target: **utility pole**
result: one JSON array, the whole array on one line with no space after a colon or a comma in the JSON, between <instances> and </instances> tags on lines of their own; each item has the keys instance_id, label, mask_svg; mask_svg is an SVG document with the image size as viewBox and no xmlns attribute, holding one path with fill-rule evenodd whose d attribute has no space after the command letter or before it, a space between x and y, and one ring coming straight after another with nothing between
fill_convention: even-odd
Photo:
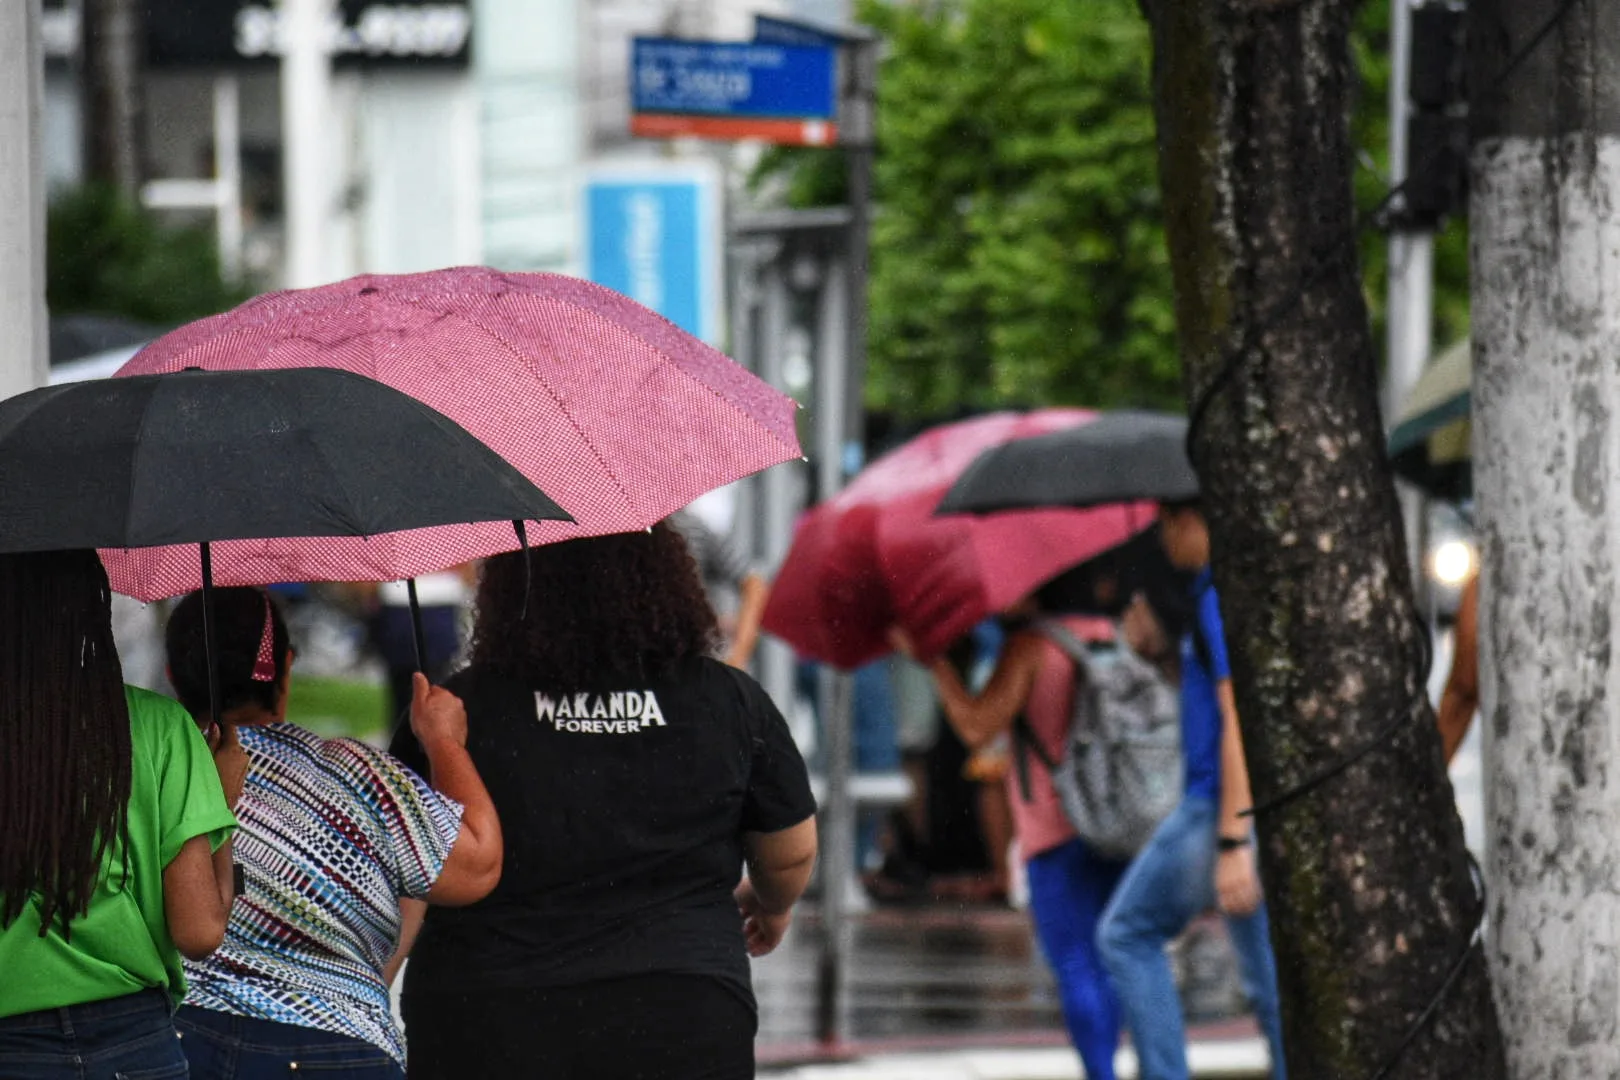
<instances>
[{"instance_id":1,"label":"utility pole","mask_svg":"<svg viewBox=\"0 0 1620 1080\"><path fill-rule=\"evenodd\" d=\"M43 56L41 36L41 8L39 0L0 3L0 40L11 44L0 50L0 328L0 397L7 397L44 383L47 369L47 329L45 295L45 187L41 138L41 117L43 94Z\"/></svg>"},{"instance_id":2,"label":"utility pole","mask_svg":"<svg viewBox=\"0 0 1620 1080\"><path fill-rule=\"evenodd\" d=\"M280 0L279 9L283 47L280 75L285 222L285 286L297 288L322 284L328 279L326 237L335 207L335 187L328 147L327 125L330 121L331 48L330 27L336 14L333 0Z\"/></svg>"},{"instance_id":3,"label":"utility pole","mask_svg":"<svg viewBox=\"0 0 1620 1080\"><path fill-rule=\"evenodd\" d=\"M1620 625L1620 527L1616 521L1620 436L1620 258L1620 84L1612 77L1620 57L1620 8L1610 0L1472 0L1470 8L1472 306L1474 470L1483 558L1479 614L1481 712L1486 755L1487 878L1492 887L1490 955L1510 1068L1516 1080L1620 1075L1620 898L1611 875L1620 858L1614 808L1620 793L1620 719L1615 710L1615 628Z\"/></svg>"},{"instance_id":4,"label":"utility pole","mask_svg":"<svg viewBox=\"0 0 1620 1080\"><path fill-rule=\"evenodd\" d=\"M847 457L859 457L864 444L864 397L868 324L869 230L875 126L877 39L865 30L847 32L842 43L845 85L840 106L840 141L846 155L849 213L842 273L845 290L842 304L833 302L839 276L827 275L821 331L823 362L817 365L818 496L825 502L843 487ZM819 676L826 790L823 808L822 913L825 943L818 975L817 1037L828 1046L840 1042L848 958L852 937L846 906L855 889L856 809L851 786L854 753L853 676L823 664ZM832 340L842 336L842 364Z\"/></svg>"},{"instance_id":5,"label":"utility pole","mask_svg":"<svg viewBox=\"0 0 1620 1080\"><path fill-rule=\"evenodd\" d=\"M85 171L90 178L111 183L131 201L138 196L143 175L140 129L140 88L142 48L142 21L135 0L84 0L82 40L83 83L85 106Z\"/></svg>"},{"instance_id":6,"label":"utility pole","mask_svg":"<svg viewBox=\"0 0 1620 1080\"><path fill-rule=\"evenodd\" d=\"M1385 422L1399 414L1400 405L1422 373L1431 352L1433 329L1433 232L1405 213L1409 201L1402 194L1396 197L1387 251ZM1389 90L1390 182L1398 191L1409 177L1409 124L1412 113L1410 91L1413 60L1412 19L1413 0L1391 0L1390 41L1391 76ZM1424 589L1423 561L1427 506L1423 494L1410 486L1400 493L1410 560L1421 606Z\"/></svg>"}]
</instances>

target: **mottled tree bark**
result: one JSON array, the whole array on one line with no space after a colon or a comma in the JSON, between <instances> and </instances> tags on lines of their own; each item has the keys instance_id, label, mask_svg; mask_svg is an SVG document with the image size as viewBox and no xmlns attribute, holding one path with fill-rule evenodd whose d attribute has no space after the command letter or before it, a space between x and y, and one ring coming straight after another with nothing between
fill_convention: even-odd
<instances>
[{"instance_id":1,"label":"mottled tree bark","mask_svg":"<svg viewBox=\"0 0 1620 1080\"><path fill-rule=\"evenodd\" d=\"M1388 1060L1460 961L1462 973L1388 1076L1494 1080L1505 1072L1482 950L1470 944L1479 907L1430 709L1397 501L1383 452L1373 349L1356 258L1348 118L1354 87L1349 38L1353 0L1142 0L1154 30L1156 103L1165 205L1188 396L1196 405L1235 356L1234 375L1214 392L1190 450L1202 481L1255 800L1262 804L1373 741L1379 745L1340 774L1258 818L1262 866L1279 969L1289 1069L1296 1078L1370 1078Z\"/></svg>"},{"instance_id":2,"label":"mottled tree bark","mask_svg":"<svg viewBox=\"0 0 1620 1080\"><path fill-rule=\"evenodd\" d=\"M1620 1076L1620 731L1610 703L1617 673L1611 658L1611 629L1619 616L1613 510L1620 392L1620 6L1609 0L1475 0L1471 5L1473 323L1476 486L1484 561L1480 605L1481 683L1487 770L1488 870L1493 889L1490 953L1512 1074L1522 1080ZM1567 6L1553 33L1537 36ZM1509 58L1523 53L1526 60L1509 73Z\"/></svg>"}]
</instances>

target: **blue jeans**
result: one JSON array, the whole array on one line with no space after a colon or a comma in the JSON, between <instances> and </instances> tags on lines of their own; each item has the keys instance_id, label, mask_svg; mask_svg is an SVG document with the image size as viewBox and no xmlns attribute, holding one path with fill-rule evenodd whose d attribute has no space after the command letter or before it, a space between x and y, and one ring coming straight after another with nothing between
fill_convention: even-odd
<instances>
[{"instance_id":1,"label":"blue jeans","mask_svg":"<svg viewBox=\"0 0 1620 1080\"><path fill-rule=\"evenodd\" d=\"M1030 909L1041 946L1056 977L1067 1029L1082 1061L1087 1080L1115 1080L1114 1061L1120 1037L1120 1008L1096 943L1099 921L1128 864L1095 856L1078 838L1026 860Z\"/></svg>"},{"instance_id":2,"label":"blue jeans","mask_svg":"<svg viewBox=\"0 0 1620 1080\"><path fill-rule=\"evenodd\" d=\"M177 1013L175 1024L194 1076L203 1080L285 1080L288 1076L317 1075L323 1080L403 1080L405 1073L399 1064L380 1047L346 1036L311 1028L186 1006Z\"/></svg>"},{"instance_id":3,"label":"blue jeans","mask_svg":"<svg viewBox=\"0 0 1620 1080\"><path fill-rule=\"evenodd\" d=\"M0 1018L0 1080L175 1080L189 1076L187 1062L176 1037L168 994L155 989L126 996L63 1008L45 1010Z\"/></svg>"},{"instance_id":4,"label":"blue jeans","mask_svg":"<svg viewBox=\"0 0 1620 1080\"><path fill-rule=\"evenodd\" d=\"M1215 906L1213 875L1216 855L1217 806L1210 799L1188 795L1159 827L1124 876L1103 916L1098 942L1122 1005L1145 1080L1188 1080L1183 1014L1165 948L1196 917ZM1270 945L1265 906L1249 917L1224 919L1239 962L1243 986L1269 1044L1274 1080L1285 1080L1275 964Z\"/></svg>"}]
</instances>

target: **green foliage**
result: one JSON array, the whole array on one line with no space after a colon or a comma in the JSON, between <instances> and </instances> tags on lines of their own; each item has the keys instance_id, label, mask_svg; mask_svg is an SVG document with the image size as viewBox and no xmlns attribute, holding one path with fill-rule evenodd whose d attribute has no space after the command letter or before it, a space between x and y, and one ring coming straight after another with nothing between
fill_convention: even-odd
<instances>
[{"instance_id":1,"label":"green foliage","mask_svg":"<svg viewBox=\"0 0 1620 1080\"><path fill-rule=\"evenodd\" d=\"M887 40L881 73L872 254L869 405L905 416L939 415L967 406L1053 404L1177 406L1181 399L1170 275L1162 228L1150 79L1151 42L1135 0L938 0L926 4L862 0L860 16ZM1355 44L1365 87L1352 126L1366 163L1355 178L1357 205L1368 213L1387 192L1388 4L1363 4ZM843 158L837 151L778 149L767 154L753 178L756 190L771 178L782 182L789 205L828 205L845 199ZM1467 331L1467 244L1465 227L1457 222L1436 244L1436 338L1443 343ZM1381 342L1387 248L1382 234L1367 233L1361 251L1377 342Z\"/></svg>"},{"instance_id":2,"label":"green foliage","mask_svg":"<svg viewBox=\"0 0 1620 1080\"><path fill-rule=\"evenodd\" d=\"M90 185L66 191L52 200L47 222L47 301L53 314L92 313L115 315L159 325L179 323L225 310L247 298L250 293L223 281L212 231L198 228L165 228L147 212L107 185Z\"/></svg>"},{"instance_id":3,"label":"green foliage","mask_svg":"<svg viewBox=\"0 0 1620 1080\"><path fill-rule=\"evenodd\" d=\"M1160 226L1147 28L1130 0L961 0L933 5L866 3L862 14L887 40L891 50L881 72L876 186L880 208L873 225L870 403L905 415L939 413L966 404L1172 404L1180 398L1169 268Z\"/></svg>"}]
</instances>

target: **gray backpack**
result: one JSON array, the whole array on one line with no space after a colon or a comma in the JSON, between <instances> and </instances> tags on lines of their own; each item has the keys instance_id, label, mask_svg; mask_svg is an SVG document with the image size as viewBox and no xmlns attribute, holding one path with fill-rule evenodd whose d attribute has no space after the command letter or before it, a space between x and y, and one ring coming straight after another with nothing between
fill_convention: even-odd
<instances>
[{"instance_id":1,"label":"gray backpack","mask_svg":"<svg viewBox=\"0 0 1620 1080\"><path fill-rule=\"evenodd\" d=\"M1122 644L1091 650L1057 621L1038 620L1032 629L1059 646L1075 665L1075 678L1063 760L1053 762L1022 717L1015 724L1019 778L1025 799L1029 798L1027 754L1032 752L1049 770L1067 815L1081 839L1100 856L1121 859L1132 858L1181 799L1183 770L1178 696L1174 687L1155 667Z\"/></svg>"}]
</instances>

